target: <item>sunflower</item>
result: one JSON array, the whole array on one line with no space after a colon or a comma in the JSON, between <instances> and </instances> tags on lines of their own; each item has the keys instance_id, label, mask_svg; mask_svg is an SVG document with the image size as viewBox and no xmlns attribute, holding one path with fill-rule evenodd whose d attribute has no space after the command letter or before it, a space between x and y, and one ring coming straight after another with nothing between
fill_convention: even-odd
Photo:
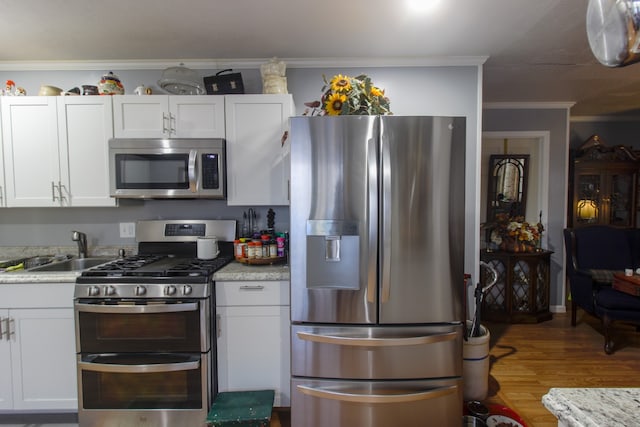
<instances>
[{"instance_id":1,"label":"sunflower","mask_svg":"<svg viewBox=\"0 0 640 427\"><path fill-rule=\"evenodd\" d=\"M374 86L372 86L370 92L371 96L378 97L380 97L384 95L384 92L382 91L378 88Z\"/></svg>"},{"instance_id":2,"label":"sunflower","mask_svg":"<svg viewBox=\"0 0 640 427\"><path fill-rule=\"evenodd\" d=\"M343 104L347 101L347 95L338 93L333 93L326 99L325 104L326 110L328 115L340 115L342 108Z\"/></svg>"},{"instance_id":3,"label":"sunflower","mask_svg":"<svg viewBox=\"0 0 640 427\"><path fill-rule=\"evenodd\" d=\"M347 92L351 90L352 86L349 77L338 74L330 81L331 89L335 92Z\"/></svg>"}]
</instances>

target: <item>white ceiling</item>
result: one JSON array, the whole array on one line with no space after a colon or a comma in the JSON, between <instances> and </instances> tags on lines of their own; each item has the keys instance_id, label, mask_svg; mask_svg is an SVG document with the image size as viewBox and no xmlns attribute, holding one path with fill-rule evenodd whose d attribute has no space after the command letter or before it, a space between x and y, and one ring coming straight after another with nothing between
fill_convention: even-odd
<instances>
[{"instance_id":1,"label":"white ceiling","mask_svg":"<svg viewBox=\"0 0 640 427\"><path fill-rule=\"evenodd\" d=\"M87 61L149 61L153 60L190 61L253 60L276 56L285 60L322 60L324 64L357 59L365 60L370 64L442 63L444 57L459 60L485 58L483 92L484 102L576 102L570 114L585 116L633 112L640 109L640 64L612 69L599 64L590 52L585 29L585 19L588 0L440 0L436 8L428 13L408 9L406 0L109 0L105 1L89 0L0 0L0 39L4 41L0 54L0 69L14 69L24 61L44 62ZM429 0L414 0L419 4L425 5Z\"/></svg>"}]
</instances>

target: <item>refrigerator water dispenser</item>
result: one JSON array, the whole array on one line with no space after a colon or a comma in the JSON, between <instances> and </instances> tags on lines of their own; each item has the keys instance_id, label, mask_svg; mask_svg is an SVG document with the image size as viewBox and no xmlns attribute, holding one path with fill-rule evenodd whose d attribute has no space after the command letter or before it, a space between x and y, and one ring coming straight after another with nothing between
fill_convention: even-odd
<instances>
[{"instance_id":1,"label":"refrigerator water dispenser","mask_svg":"<svg viewBox=\"0 0 640 427\"><path fill-rule=\"evenodd\" d=\"M307 222L306 251L307 257L306 261L307 267L307 288L359 289L359 269L353 267L359 265L359 240L357 222L329 220L310 220Z\"/></svg>"}]
</instances>

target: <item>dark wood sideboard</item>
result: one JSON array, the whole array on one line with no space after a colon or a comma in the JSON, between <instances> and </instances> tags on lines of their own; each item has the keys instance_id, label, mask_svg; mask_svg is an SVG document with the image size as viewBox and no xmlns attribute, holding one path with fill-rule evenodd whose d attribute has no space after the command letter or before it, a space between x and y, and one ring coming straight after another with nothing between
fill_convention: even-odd
<instances>
[{"instance_id":1,"label":"dark wood sideboard","mask_svg":"<svg viewBox=\"0 0 640 427\"><path fill-rule=\"evenodd\" d=\"M551 251L543 251L527 253L518 253L499 251L491 251L482 250L480 256L481 260L493 266L498 274L498 279L495 285L486 292L482 304L482 318L490 321L514 323L536 323L551 319L552 315L549 310L550 288L550 259ZM480 283L484 286L488 275L482 273Z\"/></svg>"}]
</instances>

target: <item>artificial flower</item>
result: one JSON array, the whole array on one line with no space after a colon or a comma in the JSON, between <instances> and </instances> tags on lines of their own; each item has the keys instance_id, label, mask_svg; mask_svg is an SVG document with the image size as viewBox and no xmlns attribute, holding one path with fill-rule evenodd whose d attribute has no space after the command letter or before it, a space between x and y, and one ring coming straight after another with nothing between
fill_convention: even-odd
<instances>
[{"instance_id":1,"label":"artificial flower","mask_svg":"<svg viewBox=\"0 0 640 427\"><path fill-rule=\"evenodd\" d=\"M336 74L329 82L325 75L323 78L325 84L322 89L323 93L320 102L309 102L304 104L312 110L307 109L303 115L379 115L392 114L390 110L390 100L385 96L385 91L374 85L369 77L363 74L356 77L352 77L340 74Z\"/></svg>"}]
</instances>

